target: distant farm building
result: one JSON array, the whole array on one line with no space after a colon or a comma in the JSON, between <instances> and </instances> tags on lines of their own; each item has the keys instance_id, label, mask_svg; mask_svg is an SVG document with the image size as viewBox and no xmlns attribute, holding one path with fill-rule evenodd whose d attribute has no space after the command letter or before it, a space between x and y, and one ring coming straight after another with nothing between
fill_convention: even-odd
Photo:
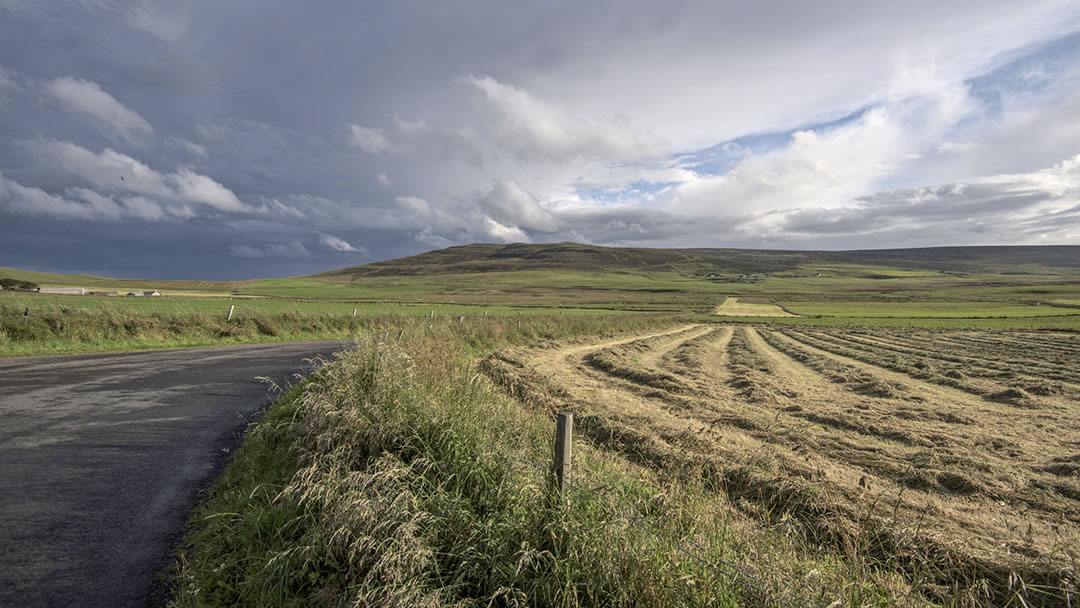
<instances>
[{"instance_id":1,"label":"distant farm building","mask_svg":"<svg viewBox=\"0 0 1080 608\"><path fill-rule=\"evenodd\" d=\"M52 287L50 288L39 288L38 292L42 294L67 295L86 295L87 291L85 288L79 287Z\"/></svg>"},{"instance_id":2,"label":"distant farm building","mask_svg":"<svg viewBox=\"0 0 1080 608\"><path fill-rule=\"evenodd\" d=\"M160 296L161 294L156 290L151 291L136 291L130 292L125 295L129 296L141 297L144 296Z\"/></svg>"},{"instance_id":3,"label":"distant farm building","mask_svg":"<svg viewBox=\"0 0 1080 608\"><path fill-rule=\"evenodd\" d=\"M91 291L86 295L101 296L118 296L120 292L116 291Z\"/></svg>"}]
</instances>

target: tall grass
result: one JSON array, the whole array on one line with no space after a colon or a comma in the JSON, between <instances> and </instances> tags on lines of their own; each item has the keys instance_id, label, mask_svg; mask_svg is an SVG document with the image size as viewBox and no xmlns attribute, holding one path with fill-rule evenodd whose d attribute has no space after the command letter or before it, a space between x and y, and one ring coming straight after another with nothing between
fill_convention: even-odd
<instances>
[{"instance_id":1,"label":"tall grass","mask_svg":"<svg viewBox=\"0 0 1080 608\"><path fill-rule=\"evenodd\" d=\"M580 335L636 331L672 322L661 317L623 316L596 318L535 317L519 325L511 318L470 325L413 323L400 342L374 327L353 351L328 364L280 399L251 431L232 463L192 519L174 578L177 606L712 606L767 605L842 598L858 605L919 603L897 596L905 588L890 576L858 571L836 558L816 555L797 538L755 527L732 505L701 485L701 472L648 471L581 438L575 443L576 482L563 498L554 492L548 465L552 451L550 412L521 406L476 371L476 355L509 344ZM754 578L728 576L733 561L747 566Z\"/></svg>"},{"instance_id":2,"label":"tall grass","mask_svg":"<svg viewBox=\"0 0 1080 608\"><path fill-rule=\"evenodd\" d=\"M24 301L0 298L0 355L16 355L111 351L285 341L350 338L380 329L393 328L395 332L405 327L448 326L456 321L458 315L440 311L437 319L423 319L416 311L365 313L355 316L341 310L287 308L276 310L263 310L241 304L232 318L227 319L228 301L215 312L179 307L171 310L135 309L129 306L110 306L88 307L78 303L52 302L34 305L29 316L24 318ZM529 311L524 316L539 315L560 324L560 332L574 330L579 310L563 315L553 315ZM481 309L466 314L466 327L471 328L479 322L491 327ZM534 331L549 331L541 328L542 322L529 322Z\"/></svg>"},{"instance_id":3,"label":"tall grass","mask_svg":"<svg viewBox=\"0 0 1080 608\"><path fill-rule=\"evenodd\" d=\"M63 352L84 352L206 345L338 337L352 335L370 325L373 321L368 317L352 317L347 315L289 310L276 312L246 311L228 320L225 315L191 310L161 311L136 311L118 308L86 308L56 304L35 307L27 318L23 316L23 310L3 301L0 305L0 354L12 355Z\"/></svg>"}]
</instances>

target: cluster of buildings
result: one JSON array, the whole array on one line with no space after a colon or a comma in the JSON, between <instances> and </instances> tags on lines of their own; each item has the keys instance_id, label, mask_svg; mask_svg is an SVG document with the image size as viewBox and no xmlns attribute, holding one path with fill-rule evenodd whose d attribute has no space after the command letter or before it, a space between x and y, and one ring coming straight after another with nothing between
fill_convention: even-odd
<instances>
[{"instance_id":1,"label":"cluster of buildings","mask_svg":"<svg viewBox=\"0 0 1080 608\"><path fill-rule=\"evenodd\" d=\"M65 295L85 295L108 296L118 296L122 294L118 291L90 291L85 288L79 287L51 287L49 288L38 288L37 292L42 294ZM150 291L130 291L124 295L134 297L151 296L160 296L161 294L155 289Z\"/></svg>"},{"instance_id":2,"label":"cluster of buildings","mask_svg":"<svg viewBox=\"0 0 1080 608\"><path fill-rule=\"evenodd\" d=\"M706 274L704 278L709 279L720 279L729 282L755 282L777 276L781 277L788 276L792 278L807 278L811 276L800 272L797 272L791 275L754 274L743 274L736 277L731 277L719 274ZM817 272L814 276L819 278L823 275Z\"/></svg>"}]
</instances>

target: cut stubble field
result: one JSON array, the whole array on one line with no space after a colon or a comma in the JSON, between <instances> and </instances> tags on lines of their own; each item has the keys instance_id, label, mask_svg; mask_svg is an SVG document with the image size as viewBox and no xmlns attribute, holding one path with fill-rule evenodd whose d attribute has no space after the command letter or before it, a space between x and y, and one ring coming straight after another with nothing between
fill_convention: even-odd
<instances>
[{"instance_id":1,"label":"cut stubble field","mask_svg":"<svg viewBox=\"0 0 1080 608\"><path fill-rule=\"evenodd\" d=\"M1027 605L1066 606L1077 597L1073 577L1080 562L1080 409L1080 345L1071 334L776 326L687 325L676 329L617 341L543 345L501 351L485 362L490 375L528 400L549 408L573 410L590 440L632 462L659 470L696 468L717 494L753 523L788 529L810 553L818 546L866 570L901 572L910 597L956 605Z\"/></svg>"},{"instance_id":2,"label":"cut stubble field","mask_svg":"<svg viewBox=\"0 0 1080 608\"><path fill-rule=\"evenodd\" d=\"M798 316L793 314L776 304L752 298L741 298L729 297L712 313L717 316L746 317L793 317Z\"/></svg>"}]
</instances>

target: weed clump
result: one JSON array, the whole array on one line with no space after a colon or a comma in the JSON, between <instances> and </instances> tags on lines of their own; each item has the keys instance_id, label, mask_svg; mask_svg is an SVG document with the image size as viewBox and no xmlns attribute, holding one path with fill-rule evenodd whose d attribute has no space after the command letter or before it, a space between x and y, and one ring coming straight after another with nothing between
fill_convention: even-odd
<instances>
[{"instance_id":1,"label":"weed clump","mask_svg":"<svg viewBox=\"0 0 1080 608\"><path fill-rule=\"evenodd\" d=\"M1031 395L1024 390L1018 387L1011 387L1006 389L989 394L987 398L991 400L1006 403L1019 405L1031 402Z\"/></svg>"}]
</instances>

